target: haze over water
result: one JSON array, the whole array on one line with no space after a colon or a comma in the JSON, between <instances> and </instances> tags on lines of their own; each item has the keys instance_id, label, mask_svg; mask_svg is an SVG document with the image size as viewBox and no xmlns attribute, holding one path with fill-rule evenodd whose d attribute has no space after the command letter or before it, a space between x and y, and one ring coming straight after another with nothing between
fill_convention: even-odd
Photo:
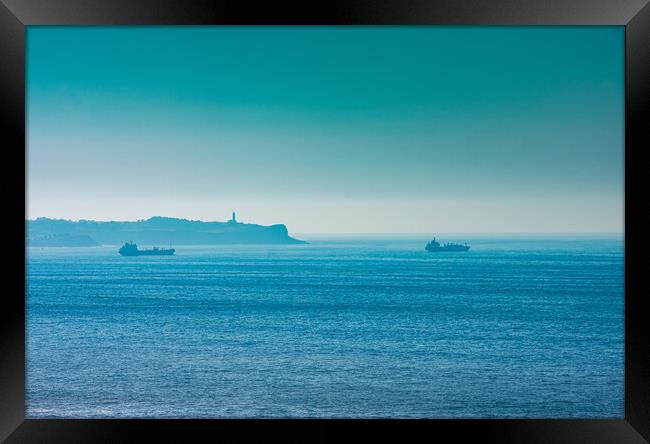
<instances>
[{"instance_id":1,"label":"haze over water","mask_svg":"<svg viewBox=\"0 0 650 444\"><path fill-rule=\"evenodd\" d=\"M28 249L27 343L27 414L31 417L501 417L551 418L572 417L623 417L623 307L623 246L621 237L532 239L473 238L469 253L429 254L422 249L427 239L395 240L312 240L309 245L179 247L175 257L120 257L113 247Z\"/></svg>"}]
</instances>

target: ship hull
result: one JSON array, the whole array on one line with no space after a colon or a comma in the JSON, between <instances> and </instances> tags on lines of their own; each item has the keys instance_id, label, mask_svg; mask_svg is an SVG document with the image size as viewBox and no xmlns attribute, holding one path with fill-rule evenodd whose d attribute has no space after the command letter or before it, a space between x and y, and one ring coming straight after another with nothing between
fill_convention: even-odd
<instances>
[{"instance_id":1,"label":"ship hull","mask_svg":"<svg viewBox=\"0 0 650 444\"><path fill-rule=\"evenodd\" d=\"M171 249L173 250L166 250L150 251L144 250L136 252L121 252L120 254L123 256L170 256L175 254L175 250Z\"/></svg>"},{"instance_id":2,"label":"ship hull","mask_svg":"<svg viewBox=\"0 0 650 444\"><path fill-rule=\"evenodd\" d=\"M430 248L426 248L426 251L434 253L441 252L465 252L469 250L471 248L468 246L460 246L458 247L448 247Z\"/></svg>"}]
</instances>

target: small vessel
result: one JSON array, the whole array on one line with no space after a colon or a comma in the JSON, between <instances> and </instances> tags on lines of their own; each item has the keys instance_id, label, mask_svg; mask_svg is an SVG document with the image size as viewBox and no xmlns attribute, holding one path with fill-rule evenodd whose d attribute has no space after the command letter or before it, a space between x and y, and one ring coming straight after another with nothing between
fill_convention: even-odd
<instances>
[{"instance_id":1,"label":"small vessel","mask_svg":"<svg viewBox=\"0 0 650 444\"><path fill-rule=\"evenodd\" d=\"M118 250L119 254L123 256L129 256L152 255L174 255L175 249L171 248L171 244L169 249L154 247L151 249L138 250L137 244L127 242Z\"/></svg>"},{"instance_id":2,"label":"small vessel","mask_svg":"<svg viewBox=\"0 0 650 444\"><path fill-rule=\"evenodd\" d=\"M467 244L447 243L443 245L436 241L435 236L432 241L428 242L425 247L425 250L431 252L456 252L467 251L471 248Z\"/></svg>"}]
</instances>

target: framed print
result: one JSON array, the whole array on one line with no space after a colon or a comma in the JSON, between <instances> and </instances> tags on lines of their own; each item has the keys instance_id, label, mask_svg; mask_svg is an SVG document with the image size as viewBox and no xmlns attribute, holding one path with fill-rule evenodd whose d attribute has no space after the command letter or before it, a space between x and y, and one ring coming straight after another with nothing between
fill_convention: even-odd
<instances>
[{"instance_id":1,"label":"framed print","mask_svg":"<svg viewBox=\"0 0 650 444\"><path fill-rule=\"evenodd\" d=\"M318 432L332 437L352 431L396 437L412 432L505 442L644 442L649 439L648 340L638 259L645 216L634 195L643 188L640 156L646 144L650 8L646 2L411 2L331 2L302 5L255 2L1 1L3 137L6 157L7 285L2 301L1 437L9 442L138 441L146 437L177 441L192 433L270 433L292 438Z\"/></svg>"}]
</instances>

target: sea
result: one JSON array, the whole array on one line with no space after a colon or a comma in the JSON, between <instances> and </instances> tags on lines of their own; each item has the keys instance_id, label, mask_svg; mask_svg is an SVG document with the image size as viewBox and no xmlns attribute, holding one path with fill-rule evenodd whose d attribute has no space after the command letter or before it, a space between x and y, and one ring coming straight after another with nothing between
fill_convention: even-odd
<instances>
[{"instance_id":1,"label":"sea","mask_svg":"<svg viewBox=\"0 0 650 444\"><path fill-rule=\"evenodd\" d=\"M26 302L27 418L624 418L624 236L596 235L520 236L495 235L457 238L472 245L469 252L429 253L424 250L426 237L312 237L306 245L268 246L176 246L176 256L120 257L115 246L76 248L27 248Z\"/></svg>"}]
</instances>

